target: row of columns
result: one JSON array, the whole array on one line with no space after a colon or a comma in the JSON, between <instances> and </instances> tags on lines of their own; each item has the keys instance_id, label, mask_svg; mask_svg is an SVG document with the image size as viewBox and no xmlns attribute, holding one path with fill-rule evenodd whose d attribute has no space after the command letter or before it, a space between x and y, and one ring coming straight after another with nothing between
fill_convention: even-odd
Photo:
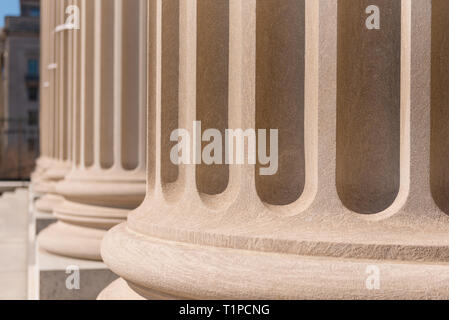
<instances>
[{"instance_id":1,"label":"row of columns","mask_svg":"<svg viewBox=\"0 0 449 320\"><path fill-rule=\"evenodd\" d=\"M437 197L445 184L430 175L436 164L429 150L444 152L446 143L431 140L444 134L435 125L444 115L434 116L439 104L431 101L431 64L439 71L446 56L439 45L433 46L431 31L437 34L436 17L449 9L445 1L284 0L176 1L154 0L148 12L148 114L148 194L143 204L129 215L127 221L109 231L102 243L102 256L107 265L122 278L103 291L99 299L134 298L160 299L183 298L191 299L392 298L444 298L448 292L446 263L448 258L448 216ZM172 129L185 128L194 136L191 124L197 119L209 128L279 129L279 172L272 177L259 175L260 164L219 166L187 165L173 166L167 159L171 146L166 143ZM381 28L373 31L365 27L368 5L379 7ZM382 285L379 291L373 292L367 284L367 272L378 269Z\"/></svg>"},{"instance_id":2,"label":"row of columns","mask_svg":"<svg viewBox=\"0 0 449 320\"><path fill-rule=\"evenodd\" d=\"M382 288L375 297L446 297L449 288L443 281L449 274L443 265L449 261L448 218L444 208L444 183L431 177L435 153L446 150L444 142L431 140L442 136L434 122L444 116L433 101L440 91L432 87L431 65L444 63L445 54L433 49L436 15L449 10L442 0L262 0L127 0L65 1L81 7L81 29L53 32L63 11L55 2L43 0L49 14L55 10L55 24L47 29L54 36L43 37L44 51L53 46L45 41L54 41L56 73L63 81L49 84L56 98L42 107L61 119L68 112L67 125L43 132L54 134L42 150L67 139L67 146L56 150L54 164L71 161L71 169L56 183L53 192L65 200L52 209L59 222L42 232L40 246L51 252L85 259L101 259L121 278L103 291L99 299L134 298L161 299L182 298L213 299L374 297L365 286L367 266L374 264L382 270ZM172 131L182 127L194 138L193 121L201 121L204 129L279 129L279 169L273 176L260 176L262 164L226 165L185 164L175 165L170 161ZM380 8L381 28L372 30L365 28L366 9L371 4ZM45 177L52 169L41 169Z\"/></svg>"},{"instance_id":3,"label":"row of columns","mask_svg":"<svg viewBox=\"0 0 449 320\"><path fill-rule=\"evenodd\" d=\"M42 78L41 82L40 107L40 124L41 155L37 162L37 167L32 177L34 191L41 196L36 202L36 209L41 212L51 214L54 207L62 201L61 197L56 194L55 186L57 182L63 179L68 170L70 165L67 153L67 147L70 142L67 133L67 106L63 102L64 92L60 84L64 77L63 71L63 53L60 41L56 35L56 27L61 24L64 16L61 16L61 12L64 8L60 2L43 1L42 5L41 34L41 61L40 65Z\"/></svg>"},{"instance_id":4,"label":"row of columns","mask_svg":"<svg viewBox=\"0 0 449 320\"><path fill-rule=\"evenodd\" d=\"M52 140L48 144L56 149L49 152L44 144L36 172L41 172L34 185L35 191L46 193L36 204L38 211L42 202L55 199L47 208L59 221L42 231L39 237L39 246L50 253L82 259L100 260L100 243L107 229L125 220L128 211L138 206L145 196L146 154L146 126L145 43L138 40L145 35L145 17L140 13L145 11L146 2L139 0L127 1L126 7L123 0L101 1L72 0L56 1L47 0L42 3L43 21L46 25L43 30L43 65L47 63L45 59L54 59L50 64L51 72L44 72L44 81L49 81L49 89L43 92L42 103L42 121L54 121L54 126L42 127L43 139ZM52 190L41 190L39 184L47 179L52 174ZM40 162L50 162L45 168ZM49 54L45 51L55 49Z\"/></svg>"}]
</instances>

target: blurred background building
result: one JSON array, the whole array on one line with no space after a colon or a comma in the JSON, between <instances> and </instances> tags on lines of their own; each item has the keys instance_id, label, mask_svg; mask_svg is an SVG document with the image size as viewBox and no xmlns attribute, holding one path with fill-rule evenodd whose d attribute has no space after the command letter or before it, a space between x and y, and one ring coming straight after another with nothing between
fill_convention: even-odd
<instances>
[{"instance_id":1,"label":"blurred background building","mask_svg":"<svg viewBox=\"0 0 449 320\"><path fill-rule=\"evenodd\" d=\"M0 32L0 131L1 135L0 144L0 180L28 180L33 169L35 160L39 154L39 58L40 0L20 0L20 16L6 16L4 28Z\"/></svg>"}]
</instances>

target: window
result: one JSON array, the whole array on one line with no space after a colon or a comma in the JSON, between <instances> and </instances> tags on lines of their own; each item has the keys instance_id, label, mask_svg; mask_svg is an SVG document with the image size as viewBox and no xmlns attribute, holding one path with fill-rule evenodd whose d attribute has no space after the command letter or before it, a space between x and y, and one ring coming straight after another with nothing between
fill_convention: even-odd
<instances>
[{"instance_id":1,"label":"window","mask_svg":"<svg viewBox=\"0 0 449 320\"><path fill-rule=\"evenodd\" d=\"M29 11L29 15L32 17L39 17L40 15L40 9L38 8L31 8Z\"/></svg>"},{"instance_id":2,"label":"window","mask_svg":"<svg viewBox=\"0 0 449 320\"><path fill-rule=\"evenodd\" d=\"M27 141L28 152L32 152L36 151L36 140L32 138L29 138Z\"/></svg>"},{"instance_id":3,"label":"window","mask_svg":"<svg viewBox=\"0 0 449 320\"><path fill-rule=\"evenodd\" d=\"M37 77L39 74L39 65L37 60L35 59L29 59L28 62L28 76L32 76Z\"/></svg>"},{"instance_id":4,"label":"window","mask_svg":"<svg viewBox=\"0 0 449 320\"><path fill-rule=\"evenodd\" d=\"M38 114L37 110L29 110L28 113L28 125L31 126L37 126L38 124Z\"/></svg>"},{"instance_id":5,"label":"window","mask_svg":"<svg viewBox=\"0 0 449 320\"><path fill-rule=\"evenodd\" d=\"M38 87L36 86L30 86L27 88L28 92L28 100L31 101L37 101L38 99Z\"/></svg>"}]
</instances>

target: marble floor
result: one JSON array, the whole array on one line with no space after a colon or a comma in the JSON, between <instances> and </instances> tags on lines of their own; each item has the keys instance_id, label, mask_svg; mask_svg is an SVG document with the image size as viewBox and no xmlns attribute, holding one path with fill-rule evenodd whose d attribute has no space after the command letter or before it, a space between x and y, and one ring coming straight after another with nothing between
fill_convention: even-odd
<instances>
[{"instance_id":1,"label":"marble floor","mask_svg":"<svg viewBox=\"0 0 449 320\"><path fill-rule=\"evenodd\" d=\"M8 192L3 194L0 198L0 300L22 300L27 298L27 249L28 225L27 220L28 210L28 191L25 189L18 189L14 192Z\"/></svg>"}]
</instances>

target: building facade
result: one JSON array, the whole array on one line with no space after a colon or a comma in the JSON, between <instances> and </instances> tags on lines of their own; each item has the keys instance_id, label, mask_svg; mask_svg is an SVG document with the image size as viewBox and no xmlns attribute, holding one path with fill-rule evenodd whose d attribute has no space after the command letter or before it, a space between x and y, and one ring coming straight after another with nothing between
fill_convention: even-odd
<instances>
[{"instance_id":1,"label":"building facade","mask_svg":"<svg viewBox=\"0 0 449 320\"><path fill-rule=\"evenodd\" d=\"M47 208L59 221L40 233L40 248L56 255L102 261L121 278L103 290L98 299L446 299L449 293L449 227L447 107L448 28L449 2L443 0L221 0L43 0L42 62L47 67L40 82L49 84L42 97L41 155L33 183L45 196L59 201L46 201ZM222 135L228 130L278 130L278 170L272 175L261 175L266 161L250 162L251 150L244 154L243 164L217 161L211 165L201 161L175 163L171 155L178 140L177 128L190 137L201 137L208 128ZM68 6L79 8L80 24L66 24ZM193 154L206 145L191 144ZM191 124L200 121L200 130Z\"/></svg>"},{"instance_id":2,"label":"building facade","mask_svg":"<svg viewBox=\"0 0 449 320\"><path fill-rule=\"evenodd\" d=\"M2 44L1 59L1 102L2 110L1 114L2 150L3 159L0 165L0 178L5 179L25 179L29 178L39 153L39 61L40 49L39 30L40 0L20 0L21 16L5 18L5 25L1 37Z\"/></svg>"}]
</instances>

